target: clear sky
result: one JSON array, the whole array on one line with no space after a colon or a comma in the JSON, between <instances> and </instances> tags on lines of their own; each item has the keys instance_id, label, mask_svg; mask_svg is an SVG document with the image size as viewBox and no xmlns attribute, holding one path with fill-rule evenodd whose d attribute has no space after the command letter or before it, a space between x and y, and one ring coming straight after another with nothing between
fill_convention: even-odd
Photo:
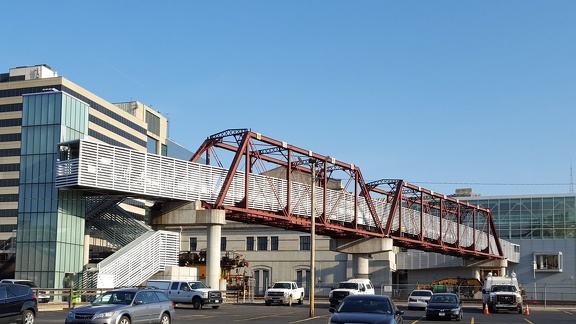
<instances>
[{"instance_id":1,"label":"clear sky","mask_svg":"<svg viewBox=\"0 0 576 324\"><path fill-rule=\"evenodd\" d=\"M452 194L456 188L471 188L482 196L565 193L571 190L571 165L576 165L576 33L576 0L463 1L326 1L240 1L21 1L3 1L1 8L0 72L22 65L47 64L64 77L111 102L139 100L169 117L171 138L194 152L208 135L232 128L249 128L264 135L359 166L366 180L399 179L445 194Z\"/></svg>"}]
</instances>

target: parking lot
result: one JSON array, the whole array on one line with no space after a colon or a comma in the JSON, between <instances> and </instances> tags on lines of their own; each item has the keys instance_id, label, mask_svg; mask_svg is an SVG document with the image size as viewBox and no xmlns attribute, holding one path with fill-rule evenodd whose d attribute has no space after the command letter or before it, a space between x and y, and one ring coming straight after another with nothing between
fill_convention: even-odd
<instances>
[{"instance_id":1,"label":"parking lot","mask_svg":"<svg viewBox=\"0 0 576 324\"><path fill-rule=\"evenodd\" d=\"M173 320L172 324L183 324L192 322L207 324L238 323L254 323L258 324L271 323L307 323L312 324L327 323L330 315L328 310L329 306L327 302L320 302L315 304L314 317L310 317L310 304L287 306L265 306L263 302L235 304L224 304L218 309L209 308L197 310L185 306L176 308L176 316ZM464 319L461 323L473 323L477 324L486 323L508 323L512 324L521 323L576 323L576 308L556 306L547 308L535 307L530 309L530 315L522 315L512 312L503 312L495 314L484 314L480 305L466 305L464 309ZM36 324L63 323L68 311L67 309L54 310L42 309L39 313ZM398 304L399 308L405 311L404 317L404 323L426 323L423 310L409 310L402 304Z\"/></svg>"}]
</instances>

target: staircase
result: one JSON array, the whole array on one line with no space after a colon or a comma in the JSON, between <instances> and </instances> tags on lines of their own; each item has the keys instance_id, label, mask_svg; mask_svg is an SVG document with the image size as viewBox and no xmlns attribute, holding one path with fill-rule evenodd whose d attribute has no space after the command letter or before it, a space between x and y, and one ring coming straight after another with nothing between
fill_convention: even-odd
<instances>
[{"instance_id":1,"label":"staircase","mask_svg":"<svg viewBox=\"0 0 576 324\"><path fill-rule=\"evenodd\" d=\"M92 269L86 270L83 275L84 283L84 288L107 288L129 286L136 286L141 284L153 275L160 271L164 271L167 266L178 266L178 260L180 237L179 233L167 231L149 231L141 236L98 264L96 270Z\"/></svg>"},{"instance_id":2,"label":"staircase","mask_svg":"<svg viewBox=\"0 0 576 324\"><path fill-rule=\"evenodd\" d=\"M166 266L178 265L178 259L180 239L179 233L167 231L155 231L145 223L123 209L118 205L127 197L115 196L96 196L86 198L86 231L92 236L107 242L109 246L117 251L99 263L96 268L86 269L82 275L84 288L106 288L139 285L159 271L163 271Z\"/></svg>"}]
</instances>

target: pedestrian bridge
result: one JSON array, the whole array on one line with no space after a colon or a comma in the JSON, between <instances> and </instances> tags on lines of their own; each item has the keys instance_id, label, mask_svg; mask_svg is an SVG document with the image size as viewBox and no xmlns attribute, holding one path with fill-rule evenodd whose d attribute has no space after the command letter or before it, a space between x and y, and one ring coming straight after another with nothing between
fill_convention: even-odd
<instances>
[{"instance_id":1,"label":"pedestrian bridge","mask_svg":"<svg viewBox=\"0 0 576 324\"><path fill-rule=\"evenodd\" d=\"M358 166L344 162L265 137L246 129L225 131L208 137L189 161L176 159L86 140L80 140L59 144L60 154L56 167L56 187L86 191L86 195L122 195L162 201L201 201L205 208L224 209L228 220L282 227L286 229L309 232L312 224L310 215L314 215L316 233L334 238L392 238L395 246L429 251L472 259L517 259L513 245L498 238L490 210L397 180L384 180L365 182ZM219 149L227 152L231 164L224 168L222 157L216 155Z\"/></svg>"}]
</instances>

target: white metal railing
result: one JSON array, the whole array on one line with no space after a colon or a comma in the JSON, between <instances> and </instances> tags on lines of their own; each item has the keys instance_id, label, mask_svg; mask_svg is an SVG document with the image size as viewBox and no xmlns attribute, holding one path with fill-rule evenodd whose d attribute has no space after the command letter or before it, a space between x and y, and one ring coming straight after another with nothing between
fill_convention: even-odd
<instances>
[{"instance_id":1,"label":"white metal railing","mask_svg":"<svg viewBox=\"0 0 576 324\"><path fill-rule=\"evenodd\" d=\"M56 162L56 187L77 186L99 188L143 195L169 198L190 201L201 200L214 203L228 173L226 169L209 165L200 164L85 140L80 140L80 158ZM456 243L458 230L460 234L460 245L464 247L474 246L477 251L483 250L490 244L490 251L497 251L495 239L484 231L443 219L442 224L443 233L440 232L440 218L430 214L424 213L424 237L431 239L439 239L441 234L443 242ZM287 208L287 180L256 174L249 174L249 208L276 212ZM354 194L337 190L328 190L326 200L327 214L330 220L345 223L353 221L355 204ZM291 211L294 215L307 218L311 216L311 203L309 185L297 182L291 182ZM224 205L233 205L244 199L244 183L245 173L237 171L224 200ZM420 212L400 206L402 214L415 220L411 223L404 222L401 231L415 235L419 234L420 227L412 224L419 224ZM368 226L375 226L367 204L361 200L358 204L358 224ZM392 205L380 199L374 199L373 202L381 223L386 223ZM321 188L315 191L316 213L323 213L324 199ZM399 213L397 211L392 230L399 230Z\"/></svg>"},{"instance_id":2,"label":"white metal railing","mask_svg":"<svg viewBox=\"0 0 576 324\"><path fill-rule=\"evenodd\" d=\"M156 273L165 270L167 266L178 266L178 261L180 238L179 233L167 231L157 231L153 232L148 232L115 253L98 264L98 276L103 278L108 275L113 281L113 287L130 286L134 286L139 285Z\"/></svg>"}]
</instances>

